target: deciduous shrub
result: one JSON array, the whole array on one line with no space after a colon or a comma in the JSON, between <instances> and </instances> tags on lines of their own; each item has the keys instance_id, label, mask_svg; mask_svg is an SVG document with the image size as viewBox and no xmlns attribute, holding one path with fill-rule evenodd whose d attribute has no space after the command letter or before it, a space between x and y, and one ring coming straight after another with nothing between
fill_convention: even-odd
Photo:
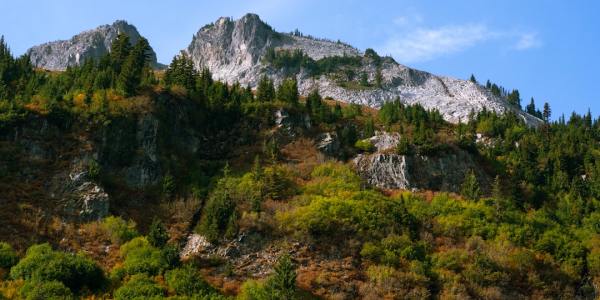
<instances>
[{"instance_id":1,"label":"deciduous shrub","mask_svg":"<svg viewBox=\"0 0 600 300\"><path fill-rule=\"evenodd\" d=\"M59 281L74 291L77 291L84 287L94 290L100 287L104 282L104 275L102 270L91 260L81 255L74 255L52 250L49 244L41 244L32 246L28 249L25 257L16 265L11 270L10 276L14 279L18 279L44 281Z\"/></svg>"},{"instance_id":2,"label":"deciduous shrub","mask_svg":"<svg viewBox=\"0 0 600 300\"><path fill-rule=\"evenodd\" d=\"M116 300L146 299L158 299L162 298L165 294L165 289L159 285L150 278L145 274L137 274L132 276L125 284L115 291L114 296Z\"/></svg>"},{"instance_id":3,"label":"deciduous shrub","mask_svg":"<svg viewBox=\"0 0 600 300\"><path fill-rule=\"evenodd\" d=\"M4 242L0 242L0 269L4 269L8 270L18 262L18 257L16 253L10 244Z\"/></svg>"},{"instance_id":4,"label":"deciduous shrub","mask_svg":"<svg viewBox=\"0 0 600 300\"><path fill-rule=\"evenodd\" d=\"M140 235L139 234L136 229L136 225L134 221L126 221L119 217L109 216L102 221L102 227L106 230L110 237L112 242L116 244L122 244Z\"/></svg>"},{"instance_id":5,"label":"deciduous shrub","mask_svg":"<svg viewBox=\"0 0 600 300\"><path fill-rule=\"evenodd\" d=\"M359 149L360 151L367 152L371 152L375 151L376 148L375 147L368 139L363 139L365 140L359 140L354 144L355 148Z\"/></svg>"},{"instance_id":6,"label":"deciduous shrub","mask_svg":"<svg viewBox=\"0 0 600 300\"><path fill-rule=\"evenodd\" d=\"M121 255L124 259L123 267L126 273L131 275L141 273L146 273L150 275L157 275L169 267L161 251L150 244L145 237L138 237L121 246L120 250Z\"/></svg>"},{"instance_id":7,"label":"deciduous shrub","mask_svg":"<svg viewBox=\"0 0 600 300\"><path fill-rule=\"evenodd\" d=\"M215 292L213 288L205 282L203 278L198 273L194 267L189 265L179 268L166 272L165 276L168 287L178 295L192 296L194 295L199 296L211 294Z\"/></svg>"},{"instance_id":8,"label":"deciduous shrub","mask_svg":"<svg viewBox=\"0 0 600 300\"><path fill-rule=\"evenodd\" d=\"M44 300L48 299L55 300L63 300L74 299L73 295L70 289L63 284L62 282L58 281L43 281L33 280L25 283L25 284L20 290L20 295L23 299L32 300Z\"/></svg>"}]
</instances>

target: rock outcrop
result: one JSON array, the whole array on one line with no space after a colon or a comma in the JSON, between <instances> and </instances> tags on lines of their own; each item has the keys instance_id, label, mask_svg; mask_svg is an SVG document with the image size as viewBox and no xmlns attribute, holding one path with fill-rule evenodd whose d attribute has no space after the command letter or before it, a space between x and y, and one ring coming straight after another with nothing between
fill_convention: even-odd
<instances>
[{"instance_id":1,"label":"rock outcrop","mask_svg":"<svg viewBox=\"0 0 600 300\"><path fill-rule=\"evenodd\" d=\"M485 109L503 113L507 111L515 111L529 125L539 125L540 120L508 104L506 99L492 95L490 91L474 82L435 75L407 67L397 63L390 57L374 58L372 54L365 55L355 48L343 43L277 32L253 14L248 14L239 19L221 18L212 24L205 26L199 30L185 51L191 58L198 69L207 67L212 71L215 78L229 82L237 82L255 87L263 73L269 76L277 83L291 74L283 70L274 68L263 59L268 50L273 47L276 51L298 49L314 60L335 56L355 57L361 61L360 66L345 68L338 74L326 74L312 75L304 68L295 73L301 94L305 95L317 87L323 96L342 101L378 107L386 101L397 98L408 104L420 104L426 108L439 110L446 120L454 123L467 119L471 110L478 111ZM358 77L361 74L366 74L369 85L348 87L347 80L340 77ZM377 76L381 78L379 87L376 87ZM358 82L356 78L350 81Z\"/></svg>"},{"instance_id":2,"label":"rock outcrop","mask_svg":"<svg viewBox=\"0 0 600 300\"><path fill-rule=\"evenodd\" d=\"M85 31L72 37L71 39L51 42L32 47L27 52L33 65L39 68L55 71L65 70L68 66L74 66L82 64L85 60L98 58L109 52L113 41L120 33L126 34L130 38L130 42L134 44L142 37L135 27L124 21L119 20L110 25L103 25L91 30ZM157 62L156 53L151 49L149 54L152 67L159 68L163 66Z\"/></svg>"},{"instance_id":3,"label":"rock outcrop","mask_svg":"<svg viewBox=\"0 0 600 300\"><path fill-rule=\"evenodd\" d=\"M380 133L370 139L378 150L371 154L360 154L353 161L357 171L364 180L371 185L385 189L404 189L409 190L422 189L458 192L467 173L473 170L482 186L489 186L490 176L485 173L469 153L460 149L451 149L433 156L413 155L401 155L391 152L393 141L399 139L399 135L395 134Z\"/></svg>"}]
</instances>

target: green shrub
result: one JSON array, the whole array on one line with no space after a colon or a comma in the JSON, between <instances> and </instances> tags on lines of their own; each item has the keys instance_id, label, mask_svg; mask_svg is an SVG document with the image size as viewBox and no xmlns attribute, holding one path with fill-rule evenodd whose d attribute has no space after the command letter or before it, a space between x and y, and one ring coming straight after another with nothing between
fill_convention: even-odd
<instances>
[{"instance_id":1,"label":"green shrub","mask_svg":"<svg viewBox=\"0 0 600 300\"><path fill-rule=\"evenodd\" d=\"M178 295L192 296L193 295L207 295L215 292L213 288L209 285L204 280L192 266L188 265L187 266L166 272L165 276L168 287Z\"/></svg>"},{"instance_id":2,"label":"green shrub","mask_svg":"<svg viewBox=\"0 0 600 300\"><path fill-rule=\"evenodd\" d=\"M147 236L147 239L150 244L155 247L162 248L166 244L169 239L169 235L163 223L159 218L155 218L152 223L150 227L149 232Z\"/></svg>"},{"instance_id":3,"label":"green shrub","mask_svg":"<svg viewBox=\"0 0 600 300\"><path fill-rule=\"evenodd\" d=\"M103 220L102 225L103 229L107 231L110 236L112 242L119 245L124 243L140 235L139 234L136 229L136 225L134 221L130 220L128 222L119 217L109 216Z\"/></svg>"},{"instance_id":4,"label":"green shrub","mask_svg":"<svg viewBox=\"0 0 600 300\"><path fill-rule=\"evenodd\" d=\"M101 168L99 164L96 160L91 160L88 164L87 169L88 167L88 176L93 180L95 180L99 178L101 172Z\"/></svg>"},{"instance_id":5,"label":"green shrub","mask_svg":"<svg viewBox=\"0 0 600 300\"><path fill-rule=\"evenodd\" d=\"M408 138L407 139L405 135L403 135L398 143L396 147L396 153L400 155L410 155L412 152L411 146L409 141Z\"/></svg>"},{"instance_id":6,"label":"green shrub","mask_svg":"<svg viewBox=\"0 0 600 300\"><path fill-rule=\"evenodd\" d=\"M365 140L358 140L355 144L354 146L361 151L366 152L370 152L368 153L375 151L376 148L375 147L368 139L363 139Z\"/></svg>"},{"instance_id":7,"label":"green shrub","mask_svg":"<svg viewBox=\"0 0 600 300\"><path fill-rule=\"evenodd\" d=\"M176 186L174 178L171 174L167 173L163 178L162 184L162 188L163 194L167 197L171 197L175 191Z\"/></svg>"},{"instance_id":8,"label":"green shrub","mask_svg":"<svg viewBox=\"0 0 600 300\"><path fill-rule=\"evenodd\" d=\"M270 295L269 291L265 288L264 284L254 280L248 280L241 285L240 291L236 298L236 299L241 300L259 300L270 299Z\"/></svg>"},{"instance_id":9,"label":"green shrub","mask_svg":"<svg viewBox=\"0 0 600 300\"><path fill-rule=\"evenodd\" d=\"M177 245L167 244L159 251L161 251L161 255L166 264L170 267L175 267L179 266L181 262L179 252L180 254L180 249Z\"/></svg>"},{"instance_id":10,"label":"green shrub","mask_svg":"<svg viewBox=\"0 0 600 300\"><path fill-rule=\"evenodd\" d=\"M25 257L16 265L11 270L10 274L13 279L17 279L47 281L59 281L72 290L77 291L84 287L94 290L100 287L104 282L104 275L102 270L91 260L81 255L74 255L52 250L49 244L33 245L28 249Z\"/></svg>"},{"instance_id":11,"label":"green shrub","mask_svg":"<svg viewBox=\"0 0 600 300\"><path fill-rule=\"evenodd\" d=\"M74 299L73 295L70 289L63 284L62 282L58 281L41 281L33 280L25 283L19 292L20 296L24 299L29 300L44 300L48 299L55 300L59 300Z\"/></svg>"},{"instance_id":12,"label":"green shrub","mask_svg":"<svg viewBox=\"0 0 600 300\"><path fill-rule=\"evenodd\" d=\"M466 174L463 184L461 186L461 195L462 195L468 199L473 200L477 200L481 196L481 192L477 178L474 172L474 171L471 170L470 172Z\"/></svg>"},{"instance_id":13,"label":"green shrub","mask_svg":"<svg viewBox=\"0 0 600 300\"><path fill-rule=\"evenodd\" d=\"M16 264L17 264L19 259L16 253L10 244L4 242L0 242L0 269L4 269L8 270L9 269Z\"/></svg>"},{"instance_id":14,"label":"green shrub","mask_svg":"<svg viewBox=\"0 0 600 300\"><path fill-rule=\"evenodd\" d=\"M159 285L150 278L145 274L137 274L130 277L128 282L115 291L114 296L116 300L144 299L155 299L164 297L165 293L164 288Z\"/></svg>"},{"instance_id":15,"label":"green shrub","mask_svg":"<svg viewBox=\"0 0 600 300\"><path fill-rule=\"evenodd\" d=\"M168 268L168 264L165 259L161 250L154 247L143 237L138 237L121 246L121 255L124 259L123 267L126 273L131 275L141 273L146 273L150 275L156 275Z\"/></svg>"},{"instance_id":16,"label":"green shrub","mask_svg":"<svg viewBox=\"0 0 600 300\"><path fill-rule=\"evenodd\" d=\"M344 165L337 163L325 163L315 168L311 174L312 180L304 186L304 194L328 196L340 196L359 191L361 187L361 179L352 169Z\"/></svg>"}]
</instances>

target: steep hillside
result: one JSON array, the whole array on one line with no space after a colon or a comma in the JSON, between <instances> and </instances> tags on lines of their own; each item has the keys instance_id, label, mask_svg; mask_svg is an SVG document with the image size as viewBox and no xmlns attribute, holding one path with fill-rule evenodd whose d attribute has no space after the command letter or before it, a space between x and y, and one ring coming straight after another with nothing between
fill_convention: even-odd
<instances>
[{"instance_id":1,"label":"steep hillside","mask_svg":"<svg viewBox=\"0 0 600 300\"><path fill-rule=\"evenodd\" d=\"M113 40L120 34L124 34L128 36L132 45L136 43L141 36L135 26L129 24L125 21L120 20L108 25L103 25L91 30L82 32L74 36L70 39L50 42L32 47L27 52L33 65L39 68L55 71L65 70L69 66L81 65L85 60L92 59L98 59L110 51ZM152 66L156 68L165 67L158 63L155 52L151 49L148 54Z\"/></svg>"},{"instance_id":2,"label":"steep hillside","mask_svg":"<svg viewBox=\"0 0 600 300\"><path fill-rule=\"evenodd\" d=\"M306 37L300 35L276 32L256 15L248 14L237 20L223 18L201 28L185 51L191 58L198 69L208 67L214 74L217 79L229 82L239 82L244 85L256 86L261 76L265 73L277 83L286 77L293 76L297 78L300 91L304 96L317 87L323 96L350 103L356 103L373 107L380 107L382 103L399 97L405 104L420 104L426 108L439 110L446 120L454 123L467 120L471 111L479 112L484 108L498 112L515 111L527 124L538 125L540 120L509 105L505 99L494 95L478 84L473 82L435 75L404 66L387 57L380 57L372 51L362 53L357 49L343 43ZM282 64L273 64L273 59L269 59L269 55L278 59L284 54L292 57L283 58ZM307 60L318 66L326 66L318 70L308 65ZM305 55L308 57L293 57L293 55ZM294 50L301 50L302 54L294 53Z\"/></svg>"}]
</instances>

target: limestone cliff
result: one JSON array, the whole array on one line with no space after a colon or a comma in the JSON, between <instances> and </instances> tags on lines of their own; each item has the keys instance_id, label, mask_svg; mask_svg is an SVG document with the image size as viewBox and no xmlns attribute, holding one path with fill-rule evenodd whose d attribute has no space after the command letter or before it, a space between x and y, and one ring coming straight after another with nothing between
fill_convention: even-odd
<instances>
[{"instance_id":1,"label":"limestone cliff","mask_svg":"<svg viewBox=\"0 0 600 300\"><path fill-rule=\"evenodd\" d=\"M317 87L322 95L342 101L378 107L387 101L399 98L406 103L413 104L418 103L428 109L438 109L447 121L454 122L467 119L471 110L479 111L484 108L502 113L506 111L514 111L530 125L540 124L540 120L508 104L506 99L492 95L490 91L474 82L442 76L438 76L401 65L389 57L374 57L370 54L366 55L357 49L343 43L291 34L277 32L254 14L248 14L239 19L221 18L212 24L202 27L193 38L191 44L184 50L194 62L197 69L208 67L216 78L230 83L237 82L255 87L262 74L267 74L277 83L291 74L285 70L274 68L262 59L271 48L277 51L299 49L313 60L317 61L326 57L353 57L360 61L359 65L340 68L339 72L331 72L317 75L311 74L304 68L292 74L296 76L301 94L305 95ZM356 84L363 73L370 84L362 86ZM375 84L379 77L379 84Z\"/></svg>"},{"instance_id":2,"label":"limestone cliff","mask_svg":"<svg viewBox=\"0 0 600 300\"><path fill-rule=\"evenodd\" d=\"M67 40L61 40L47 43L32 47L27 52L33 65L39 68L55 71L65 70L69 66L79 65L89 59L96 59L109 52L113 41L121 33L128 35L131 43L134 44L142 37L135 26L131 25L124 21L119 20L109 25L103 25L91 30L85 31L78 34ZM150 62L153 67L159 68L163 65L158 64L155 52L150 49Z\"/></svg>"}]
</instances>

